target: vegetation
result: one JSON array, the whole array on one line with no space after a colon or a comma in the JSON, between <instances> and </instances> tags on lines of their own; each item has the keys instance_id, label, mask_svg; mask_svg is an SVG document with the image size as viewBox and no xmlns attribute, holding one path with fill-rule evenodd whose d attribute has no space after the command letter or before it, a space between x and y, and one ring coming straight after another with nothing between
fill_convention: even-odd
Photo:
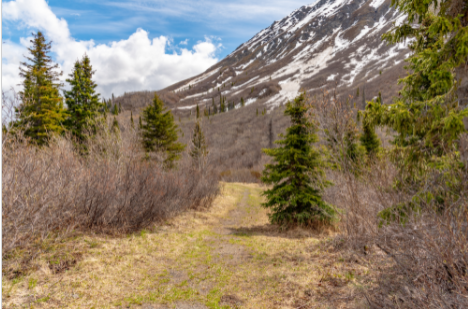
<instances>
[{"instance_id":1,"label":"vegetation","mask_svg":"<svg viewBox=\"0 0 468 309\"><path fill-rule=\"evenodd\" d=\"M73 71L67 81L71 85L71 90L64 92L65 102L67 106L68 117L65 122L65 128L71 133L78 143L84 143L88 136L94 136L97 132L98 122L103 108L103 104L99 102L99 94L95 93L96 84L92 79L94 73L89 58L86 54L81 61L76 61Z\"/></svg>"},{"instance_id":2,"label":"vegetation","mask_svg":"<svg viewBox=\"0 0 468 309\"><path fill-rule=\"evenodd\" d=\"M274 162L265 166L262 179L265 184L273 184L273 188L266 190L264 194L268 200L262 205L273 210L270 216L271 222L283 225L297 223L303 225L309 225L318 222L330 223L336 219L337 212L334 207L323 201L320 192L328 184L324 178L320 153L310 145L318 141L314 125L307 118L308 107L306 107L304 93L295 99L293 103L289 103L284 114L291 117L291 124L285 136L279 135L285 138L274 142L281 146L273 149L263 149L265 153L273 158Z\"/></svg>"},{"instance_id":3,"label":"vegetation","mask_svg":"<svg viewBox=\"0 0 468 309\"><path fill-rule=\"evenodd\" d=\"M142 143L143 147L147 153L154 152L163 156L162 160L167 167L174 167L174 161L179 159L182 152L185 148L185 145L177 142L178 138L178 127L175 123L171 111L166 111L163 105L163 103L155 93L153 104L144 109L142 113L142 124L140 128L140 132L142 139Z\"/></svg>"},{"instance_id":4,"label":"vegetation","mask_svg":"<svg viewBox=\"0 0 468 309\"><path fill-rule=\"evenodd\" d=\"M21 103L17 109L16 121L13 125L15 129L24 130L24 135L30 138L30 141L39 145L43 145L47 144L51 135L63 133L63 123L66 117L66 113L63 103L63 99L58 91L61 85L58 81L61 73L57 72L58 64L54 64L50 56L51 42L47 43L41 31L37 32L31 41L32 45L28 50L30 55L26 57L29 62L21 62L20 75L23 79L22 85L24 90L20 93L21 99Z\"/></svg>"},{"instance_id":5,"label":"vegetation","mask_svg":"<svg viewBox=\"0 0 468 309\"><path fill-rule=\"evenodd\" d=\"M197 169L203 170L205 166L208 153L207 147L204 135L199 122L197 122L194 128L191 141L192 145L190 152L190 156L192 157L194 167L199 168Z\"/></svg>"},{"instance_id":6,"label":"vegetation","mask_svg":"<svg viewBox=\"0 0 468 309\"><path fill-rule=\"evenodd\" d=\"M401 96L385 106L379 93L377 100L366 101L366 85L350 90L356 97L341 98L324 90L318 98L302 94L285 106L269 112L268 117L259 117L259 104L246 106L241 96L239 109L235 110L235 101L227 101L218 86L219 106L214 100L205 115L218 114L202 124L198 104L195 117L180 119L180 129L162 101L177 95L175 91L159 95L149 92L136 99L130 95L99 101L88 56L77 62L68 80L72 89L63 93L69 110L65 111L59 91L58 76L49 55L50 46L39 31L34 37L27 63L22 63L23 91L18 97L15 122L3 122L2 212L3 269L4 279L2 294L10 306L22 302L15 295L30 295L23 304L52 303L53 296L77 306L109 306L109 294L117 307L158 303L178 306L182 302L202 304L210 308L241 307L246 299L252 306L306 308L319 304L332 308L352 305L375 308L467 308L467 300L468 136L463 124L468 112L461 97L468 55L467 4L458 0L435 1L393 0L392 4L408 15L408 20L384 36L390 44L410 38L412 54L408 60L409 75L399 81L403 86ZM217 196L219 179L230 182L264 181L268 188L241 184L227 184L211 210L200 214ZM145 107L134 130L132 107ZM337 233L317 239L331 225ZM305 229L277 229L296 226L320 228L316 232ZM104 283L119 281L125 292L113 290L114 285ZM69 297L75 293L96 293L91 297ZM155 223L172 222L153 233ZM112 233L127 233L129 238L112 238ZM86 157L81 148L71 147L73 142L85 145ZM63 270L60 284L55 287L56 276ZM240 270L234 281L232 265ZM285 131L276 142L273 133ZM190 208L186 216L173 217ZM86 272L78 281L73 275ZM242 94L259 91L252 87ZM199 87L191 84L184 92ZM75 248L89 248L77 254ZM80 258L79 268L72 269Z\"/></svg>"}]
</instances>

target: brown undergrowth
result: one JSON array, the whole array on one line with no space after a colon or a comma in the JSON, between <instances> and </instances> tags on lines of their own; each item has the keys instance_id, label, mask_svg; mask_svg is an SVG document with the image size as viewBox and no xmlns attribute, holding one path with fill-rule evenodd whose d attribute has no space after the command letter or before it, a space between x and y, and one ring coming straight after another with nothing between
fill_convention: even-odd
<instances>
[{"instance_id":1,"label":"brown undergrowth","mask_svg":"<svg viewBox=\"0 0 468 309\"><path fill-rule=\"evenodd\" d=\"M209 165L203 170L192 167L190 157L186 153L175 169L165 169L158 162L144 159L137 132L131 128L130 123L121 122L119 133L105 125L86 145L86 155L77 152L73 139L65 137L52 138L47 147L35 147L20 132L3 134L2 149L2 236L3 276L13 280L43 266L33 264L37 255L46 254L48 267L53 272L61 272L74 266L82 257L82 246L68 246L70 239L96 233L115 235L127 234L149 228L189 209L206 209L219 192L217 176Z\"/></svg>"},{"instance_id":2,"label":"brown undergrowth","mask_svg":"<svg viewBox=\"0 0 468 309\"><path fill-rule=\"evenodd\" d=\"M332 93L324 92L323 96L311 100L316 121L321 128L323 142L327 147L327 154L333 168L329 170L328 177L335 184L325 192L325 199L342 210L339 235L334 239L335 248L341 252L365 256L368 261L370 271L375 273L374 284L363 291L367 301L366 308L466 308L468 304L468 215L468 163L468 138L465 134L458 140L458 153L447 153L445 167L437 169L427 165L424 182L412 184L404 181L405 171L397 170L391 159L391 147L384 147L376 157L349 157L351 135L357 128L357 110L353 106L353 97L341 103ZM382 211L390 215L391 220L383 220Z\"/></svg>"},{"instance_id":3,"label":"brown undergrowth","mask_svg":"<svg viewBox=\"0 0 468 309\"><path fill-rule=\"evenodd\" d=\"M319 232L300 228L283 231L269 224L266 210L260 206L262 187L253 184L225 183L222 187L222 194L216 198L211 208L205 211L190 210L151 230L146 230L123 237L114 237L102 235L77 235L72 239L63 240L61 245L82 255L75 266L58 272L47 267L47 261L52 253L38 255L35 259L41 266L35 271L14 279L4 278L2 291L4 305L11 308L129 308L262 308L356 308L364 304L363 289L370 284L372 275L370 266L364 255L350 255L335 249L332 231Z\"/></svg>"}]
</instances>

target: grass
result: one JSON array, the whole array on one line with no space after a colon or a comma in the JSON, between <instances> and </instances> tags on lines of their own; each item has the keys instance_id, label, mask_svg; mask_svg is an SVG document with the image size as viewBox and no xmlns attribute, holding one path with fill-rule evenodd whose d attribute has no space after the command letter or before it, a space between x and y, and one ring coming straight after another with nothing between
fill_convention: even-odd
<instances>
[{"instance_id":1,"label":"grass","mask_svg":"<svg viewBox=\"0 0 468 309\"><path fill-rule=\"evenodd\" d=\"M87 235L67 240L57 254L57 247L51 246L51 253L36 257L35 263L42 266L23 277L13 279L3 278L2 296L5 306L12 308L56 308L116 308L123 307L138 308L145 304L163 304L172 307L181 302L199 304L211 308L294 308L302 306L329 306L333 308L345 308L349 306L349 301L338 302L325 296L332 290L339 294L350 293L355 289L353 283L364 274L365 268L359 265L350 265L338 254L328 252L327 243L323 241L328 236L301 229L284 232L269 224L266 211L260 205L262 188L256 185L230 183L223 186L223 192L210 210L204 212L192 211L169 221L163 226L118 238ZM67 256L62 248L75 252L79 249L82 256L72 267L60 272L53 272L49 266L55 262L60 263L58 257ZM235 296L239 303L225 303L226 295ZM33 304L29 300L32 294L37 299Z\"/></svg>"}]
</instances>

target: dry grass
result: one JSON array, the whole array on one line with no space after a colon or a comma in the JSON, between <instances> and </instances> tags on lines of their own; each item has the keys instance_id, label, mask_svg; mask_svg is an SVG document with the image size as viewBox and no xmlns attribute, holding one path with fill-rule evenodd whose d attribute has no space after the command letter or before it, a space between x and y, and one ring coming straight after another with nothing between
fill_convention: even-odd
<instances>
[{"instance_id":1,"label":"dry grass","mask_svg":"<svg viewBox=\"0 0 468 309\"><path fill-rule=\"evenodd\" d=\"M232 183L223 185L222 195L217 198L210 209L204 212L193 210L170 220L164 225L120 238L88 235L66 240L62 245L81 254L81 258L74 267L62 272L53 272L47 265L50 255L45 254L35 257L36 263L43 266L31 274L14 279L3 278L3 304L13 309L28 306L43 308L118 308L127 306L134 308L158 304L168 306L185 303L202 308L236 308L351 308L363 302L359 292L369 275L369 270L363 259L336 252L328 238L333 235L298 229L282 233L268 223L266 211L260 205L262 188L258 186Z\"/></svg>"}]
</instances>

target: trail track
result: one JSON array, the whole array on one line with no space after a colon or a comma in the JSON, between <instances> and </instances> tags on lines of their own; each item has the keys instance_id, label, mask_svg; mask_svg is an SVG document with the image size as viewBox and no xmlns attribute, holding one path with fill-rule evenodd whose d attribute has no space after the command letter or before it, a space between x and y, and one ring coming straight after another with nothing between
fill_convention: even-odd
<instances>
[{"instance_id":1,"label":"trail track","mask_svg":"<svg viewBox=\"0 0 468 309\"><path fill-rule=\"evenodd\" d=\"M174 308L187 309L222 308L346 308L363 307L364 303L358 292L368 273L367 268L354 257L346 257L335 251L330 243L328 235L320 235L301 229L285 232L269 224L266 211L260 206L262 189L258 185L240 184L224 184L222 194L209 210L186 213L155 229L120 238L89 236L81 236L69 241L70 255L79 253L81 257L73 267L59 272L53 272L45 261L39 269L28 276L13 280L4 279L2 292L4 308L125 308L160 309Z\"/></svg>"}]
</instances>

